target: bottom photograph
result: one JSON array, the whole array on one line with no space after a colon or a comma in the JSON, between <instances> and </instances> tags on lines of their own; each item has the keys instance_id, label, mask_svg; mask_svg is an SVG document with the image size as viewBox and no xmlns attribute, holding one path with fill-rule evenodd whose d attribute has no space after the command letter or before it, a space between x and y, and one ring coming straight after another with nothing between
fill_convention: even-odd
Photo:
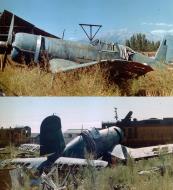
<instances>
[{"instance_id":1,"label":"bottom photograph","mask_svg":"<svg viewBox=\"0 0 173 190\"><path fill-rule=\"evenodd\" d=\"M12 97L0 97L0 190L61 190L63 189L92 190L151 190L155 189L160 190L172 190L173 186L173 112L173 98L169 97L140 98L130 97L22 97L18 98Z\"/></svg>"}]
</instances>

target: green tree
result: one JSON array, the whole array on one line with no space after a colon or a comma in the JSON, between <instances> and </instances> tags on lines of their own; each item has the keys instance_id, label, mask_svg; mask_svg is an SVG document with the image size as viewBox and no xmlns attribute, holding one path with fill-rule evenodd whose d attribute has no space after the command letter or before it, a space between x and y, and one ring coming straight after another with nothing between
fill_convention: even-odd
<instances>
[{"instance_id":1,"label":"green tree","mask_svg":"<svg viewBox=\"0 0 173 190\"><path fill-rule=\"evenodd\" d=\"M126 46L127 46L133 49L134 50L143 52L148 51L156 51L158 48L160 44L160 41L154 42L155 41L151 41L147 39L145 34L139 33L132 35L130 39L126 40L126 43L125 41Z\"/></svg>"}]
</instances>

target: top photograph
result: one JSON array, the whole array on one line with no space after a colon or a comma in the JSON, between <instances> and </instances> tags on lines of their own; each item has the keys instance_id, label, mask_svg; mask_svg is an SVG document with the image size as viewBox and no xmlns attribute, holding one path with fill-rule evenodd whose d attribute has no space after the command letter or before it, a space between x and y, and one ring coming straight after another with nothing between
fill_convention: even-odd
<instances>
[{"instance_id":1,"label":"top photograph","mask_svg":"<svg viewBox=\"0 0 173 190\"><path fill-rule=\"evenodd\" d=\"M33 1L19 0L15 1L7 0L0 0L0 96L173 96L173 0L147 0L143 1L137 0L72 0L41 0Z\"/></svg>"}]
</instances>

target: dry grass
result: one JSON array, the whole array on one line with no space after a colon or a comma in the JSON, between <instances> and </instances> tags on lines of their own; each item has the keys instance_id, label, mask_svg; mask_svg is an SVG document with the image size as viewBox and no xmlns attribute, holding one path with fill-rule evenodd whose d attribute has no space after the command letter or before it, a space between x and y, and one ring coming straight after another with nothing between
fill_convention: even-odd
<instances>
[{"instance_id":1,"label":"dry grass","mask_svg":"<svg viewBox=\"0 0 173 190\"><path fill-rule=\"evenodd\" d=\"M93 178L91 172L86 173L85 177L82 182L78 189L81 190L85 189L86 190L92 189L97 190L97 189L102 190L108 190L106 189L115 190L168 190L172 190L173 186L173 180L172 182L173 173L173 169L172 165L173 163L172 155L170 156L164 157L164 161L162 157L149 160L143 160L135 163L134 161L130 161L127 165L117 165L116 167L112 168L108 168L101 171L96 171L94 174L94 184L93 182ZM157 167L159 166L164 168L164 172L163 173L159 171L157 172L153 172L143 175L139 175L138 172L142 170L149 170L153 167Z\"/></svg>"},{"instance_id":2,"label":"dry grass","mask_svg":"<svg viewBox=\"0 0 173 190\"><path fill-rule=\"evenodd\" d=\"M75 71L67 73L62 73L56 74L56 75L54 80L52 84L52 74L42 71L37 68L30 69L26 68L20 68L8 66L5 71L0 73L0 88L4 91L6 95L11 96L15 96L13 95L20 96L109 96L113 95L117 96L121 95L118 86L114 85L114 88L111 88L98 65L95 69L87 72L84 68L82 71Z\"/></svg>"},{"instance_id":3,"label":"dry grass","mask_svg":"<svg viewBox=\"0 0 173 190\"><path fill-rule=\"evenodd\" d=\"M30 69L25 67L19 67L8 65L4 72L0 72L0 89L8 96L173 96L173 71L166 69L155 69L155 71L149 73L145 76L140 77L137 79L130 80L122 82L119 86L115 84L117 83L112 83L108 80L106 72L99 67L99 64L90 70L86 69L65 73L60 73L56 75L54 80L52 80L53 77L51 73L48 73L44 71L40 71L38 68L34 68Z\"/></svg>"},{"instance_id":4,"label":"dry grass","mask_svg":"<svg viewBox=\"0 0 173 190\"><path fill-rule=\"evenodd\" d=\"M164 69L157 69L154 71L149 73L145 76L140 77L138 80L133 81L131 93L132 95L143 96L172 96L173 94L173 72L172 70Z\"/></svg>"},{"instance_id":5,"label":"dry grass","mask_svg":"<svg viewBox=\"0 0 173 190\"><path fill-rule=\"evenodd\" d=\"M77 188L73 184L73 178L68 180L67 187L66 189L90 190L92 189L95 190L147 190L172 190L173 186L173 180L172 182L173 172L173 159L172 155L163 156L161 153L158 158L155 158L147 160L143 160L136 162L130 158L126 165L120 163L113 167L109 168L105 168L99 171L91 167L90 164L86 169L80 171L76 176ZM144 170L149 170L154 167L159 167L164 169L156 172L152 172L143 175L139 175L139 171ZM27 187L30 182L28 176L25 176L24 183L23 189L33 189ZM14 146L11 150L14 156L15 151ZM54 179L55 181L58 180ZM3 158L6 159L6 157Z\"/></svg>"}]
</instances>

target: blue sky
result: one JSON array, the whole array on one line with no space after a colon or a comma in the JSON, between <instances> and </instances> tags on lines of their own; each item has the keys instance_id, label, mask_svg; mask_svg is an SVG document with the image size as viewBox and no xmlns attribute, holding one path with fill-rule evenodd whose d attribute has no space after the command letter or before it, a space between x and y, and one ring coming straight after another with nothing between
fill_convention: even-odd
<instances>
[{"instance_id":1,"label":"blue sky","mask_svg":"<svg viewBox=\"0 0 173 190\"><path fill-rule=\"evenodd\" d=\"M144 119L154 117L160 118L167 117L173 117L173 97L166 98L166 97L161 98L157 97L152 98L148 97L141 98L129 97L64 97L25 97L21 98L9 97L2 97L0 100L0 127L13 127L16 125L27 125L31 126L33 132L39 132L40 125L43 119L48 116L54 113L61 117L63 130L70 128L82 128L82 124L84 128L91 127L98 127L102 121L114 121L114 107L118 108L119 119L121 119L131 110L134 112L133 117L140 119Z\"/></svg>"},{"instance_id":2,"label":"blue sky","mask_svg":"<svg viewBox=\"0 0 173 190\"><path fill-rule=\"evenodd\" d=\"M122 31L143 32L151 32L151 34L159 35L164 33L169 32L173 33L173 13L172 9L173 5L173 1L171 0L113 0L46 0L4 0L0 0L0 11L6 9L13 12L17 15L25 19L39 27L47 31L57 35L61 37L63 29L66 29L65 38L68 39L79 39L85 37L82 31L77 24L81 23L103 24L102 32L104 33L112 31L113 32Z\"/></svg>"}]
</instances>

